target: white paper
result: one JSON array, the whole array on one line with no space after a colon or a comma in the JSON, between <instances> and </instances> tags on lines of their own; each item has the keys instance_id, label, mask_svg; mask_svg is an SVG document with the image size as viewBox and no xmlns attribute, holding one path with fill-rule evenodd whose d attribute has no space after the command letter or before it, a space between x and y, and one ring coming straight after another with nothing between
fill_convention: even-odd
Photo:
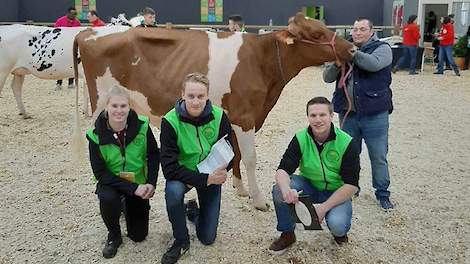
<instances>
[{"instance_id":1,"label":"white paper","mask_svg":"<svg viewBox=\"0 0 470 264\"><path fill-rule=\"evenodd\" d=\"M312 223L312 217L307 207L303 202L299 201L299 202L295 204L295 209L297 216L304 226L310 226Z\"/></svg>"},{"instance_id":2,"label":"white paper","mask_svg":"<svg viewBox=\"0 0 470 264\"><path fill-rule=\"evenodd\" d=\"M234 157L234 153L232 148L226 140L227 135L220 139L213 145L209 154L202 162L197 165L197 167L200 173L205 173L210 174L217 169L223 166L228 164Z\"/></svg>"}]
</instances>

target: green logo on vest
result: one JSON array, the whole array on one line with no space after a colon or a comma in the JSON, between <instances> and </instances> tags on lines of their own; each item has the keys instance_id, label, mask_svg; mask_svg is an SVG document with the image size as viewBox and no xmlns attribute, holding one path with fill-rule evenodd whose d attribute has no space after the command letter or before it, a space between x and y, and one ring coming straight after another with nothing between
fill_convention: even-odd
<instances>
[{"instance_id":1,"label":"green logo on vest","mask_svg":"<svg viewBox=\"0 0 470 264\"><path fill-rule=\"evenodd\" d=\"M338 161L339 159L339 154L338 152L334 150L330 150L330 152L329 150L326 156L329 161Z\"/></svg>"},{"instance_id":2,"label":"green logo on vest","mask_svg":"<svg viewBox=\"0 0 470 264\"><path fill-rule=\"evenodd\" d=\"M211 127L207 127L205 128L204 128L203 132L203 136L208 139L213 139L211 138L215 137L215 132L213 128Z\"/></svg>"}]
</instances>

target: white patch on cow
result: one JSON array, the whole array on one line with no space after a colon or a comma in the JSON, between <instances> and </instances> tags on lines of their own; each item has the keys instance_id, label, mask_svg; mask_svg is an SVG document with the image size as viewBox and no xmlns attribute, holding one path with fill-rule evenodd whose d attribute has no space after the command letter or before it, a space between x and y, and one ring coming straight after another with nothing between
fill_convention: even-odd
<instances>
[{"instance_id":1,"label":"white patch on cow","mask_svg":"<svg viewBox=\"0 0 470 264\"><path fill-rule=\"evenodd\" d=\"M258 209L265 211L268 208L265 200L259 189L256 179L255 171L256 167L256 162L255 135L255 129L253 128L247 131L243 131L243 129L236 125L232 124L232 127L236 135L238 144L240 150L242 161L246 169L249 191L249 195L253 198L254 206Z\"/></svg>"},{"instance_id":2,"label":"white patch on cow","mask_svg":"<svg viewBox=\"0 0 470 264\"><path fill-rule=\"evenodd\" d=\"M98 38L112 34L126 31L130 29L130 27L126 26L110 26L108 27L99 27L93 28L93 31L97 33L92 35L91 35L85 39L85 41L94 40L96 41Z\"/></svg>"},{"instance_id":3,"label":"white patch on cow","mask_svg":"<svg viewBox=\"0 0 470 264\"><path fill-rule=\"evenodd\" d=\"M128 92L130 96L130 103L131 107L138 113L150 117L152 121L158 124L160 121L160 117L152 114L150 106L149 106L147 97L143 94L137 91L131 90L119 83L119 82L112 74L109 67L105 71L104 75L97 77L96 82L98 97L97 108L93 116L94 118L105 108L106 104L105 99L109 89L115 85L125 88Z\"/></svg>"},{"instance_id":4,"label":"white patch on cow","mask_svg":"<svg viewBox=\"0 0 470 264\"><path fill-rule=\"evenodd\" d=\"M131 63L133 67L134 66L137 66L141 59L140 57L135 56L136 61Z\"/></svg>"},{"instance_id":5,"label":"white patch on cow","mask_svg":"<svg viewBox=\"0 0 470 264\"><path fill-rule=\"evenodd\" d=\"M210 83L209 96L212 102L216 105L221 105L223 95L230 92L230 80L239 62L238 55L239 50L243 42L242 33L237 33L225 38L218 38L216 33L207 32L209 39L209 48L208 76Z\"/></svg>"}]
</instances>

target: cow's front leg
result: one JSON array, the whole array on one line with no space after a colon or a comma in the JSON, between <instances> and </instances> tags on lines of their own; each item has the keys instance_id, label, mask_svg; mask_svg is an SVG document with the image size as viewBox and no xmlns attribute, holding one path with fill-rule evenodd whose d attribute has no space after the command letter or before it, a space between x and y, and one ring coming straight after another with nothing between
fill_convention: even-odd
<instances>
[{"instance_id":1,"label":"cow's front leg","mask_svg":"<svg viewBox=\"0 0 470 264\"><path fill-rule=\"evenodd\" d=\"M239 196L244 197L249 196L249 194L247 190L246 190L242 181L240 168L241 156L240 151L235 133L232 133L232 142L235 155L233 161L233 166L232 170L233 176L232 181L233 186L236 190L236 194Z\"/></svg>"},{"instance_id":2,"label":"cow's front leg","mask_svg":"<svg viewBox=\"0 0 470 264\"><path fill-rule=\"evenodd\" d=\"M267 211L269 207L259 189L256 179L255 171L256 167L256 151L254 142L255 138L255 129L253 128L247 131L243 131L239 126L233 125L233 128L236 134L241 155L241 158L246 169L249 189L249 193L254 203L255 208L262 211Z\"/></svg>"},{"instance_id":3,"label":"cow's front leg","mask_svg":"<svg viewBox=\"0 0 470 264\"><path fill-rule=\"evenodd\" d=\"M5 83L8 76L9 72L5 70L1 70L0 73L0 96L1 98L1 94Z\"/></svg>"},{"instance_id":4,"label":"cow's front leg","mask_svg":"<svg viewBox=\"0 0 470 264\"><path fill-rule=\"evenodd\" d=\"M22 88L24 81L25 76L23 75L17 75L15 73L12 82L12 89L17 103L17 107L18 107L20 113L19 114L23 116L24 119L28 119L31 117L30 116L26 114L25 108L22 99Z\"/></svg>"}]
</instances>

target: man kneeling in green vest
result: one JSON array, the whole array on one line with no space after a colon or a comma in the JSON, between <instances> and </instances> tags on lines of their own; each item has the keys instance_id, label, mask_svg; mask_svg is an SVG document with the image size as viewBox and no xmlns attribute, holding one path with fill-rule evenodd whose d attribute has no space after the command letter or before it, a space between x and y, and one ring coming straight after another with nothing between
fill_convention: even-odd
<instances>
[{"instance_id":1,"label":"man kneeling in green vest","mask_svg":"<svg viewBox=\"0 0 470 264\"><path fill-rule=\"evenodd\" d=\"M315 208L320 224L325 218L328 227L336 242L340 244L348 241L347 233L350 229L352 216L352 206L351 199L358 189L359 173L360 169L359 158L359 153L354 144L351 144L351 137L332 123L333 111L331 103L324 97L315 97L308 102L306 109L309 126L298 131L293 138L283 156L275 176L276 181L272 193L277 219L277 230L282 232L280 237L272 243L269 249L272 253L281 254L296 241L294 230L295 222L287 205L299 202L299 192L310 197L315 204ZM301 175L292 175L298 167Z\"/></svg>"},{"instance_id":2,"label":"man kneeling in green vest","mask_svg":"<svg viewBox=\"0 0 470 264\"><path fill-rule=\"evenodd\" d=\"M231 140L231 126L227 116L221 108L214 105L208 100L209 88L209 80L205 75L198 73L192 73L185 77L182 87L182 99L178 100L174 108L166 114L162 120L160 137L161 147L161 159L162 169L166 180L165 197L168 216L171 223L175 240L173 244L162 257L162 264L176 263L183 254L188 251L190 243L186 224L184 196L192 187L196 187L200 207L200 211L195 201L189 202L186 209L186 215L196 226L197 237L202 244L209 245L215 241L219 219L221 196L221 186L226 180L227 172L231 167L231 162L209 174L199 172L197 165L209 155L212 146L220 139L227 135L227 139Z\"/></svg>"}]
</instances>

